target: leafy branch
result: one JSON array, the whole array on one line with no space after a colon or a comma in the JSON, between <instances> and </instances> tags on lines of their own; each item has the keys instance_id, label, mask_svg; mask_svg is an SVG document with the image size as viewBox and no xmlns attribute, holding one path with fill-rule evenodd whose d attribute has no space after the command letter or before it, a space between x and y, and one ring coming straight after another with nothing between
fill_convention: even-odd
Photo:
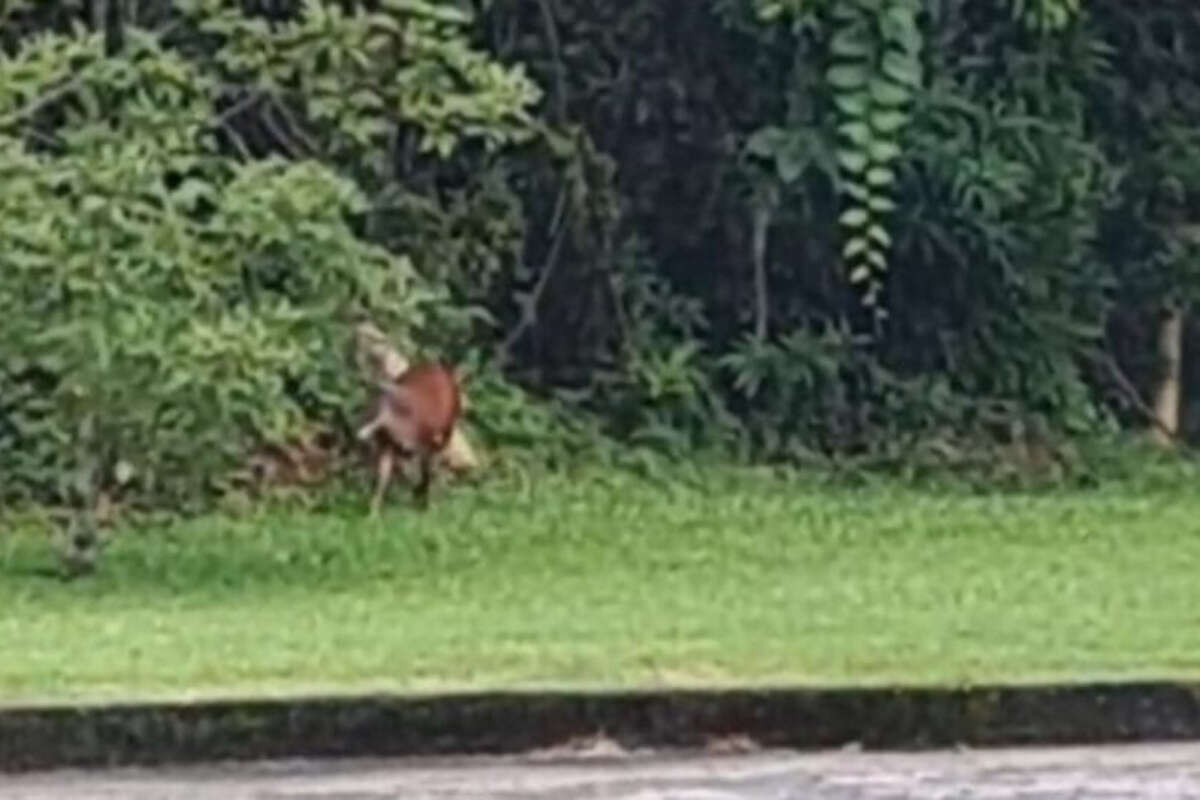
<instances>
[{"instance_id":1,"label":"leafy branch","mask_svg":"<svg viewBox=\"0 0 1200 800\"><path fill-rule=\"evenodd\" d=\"M863 301L881 316L887 314L878 301L892 238L887 225L888 215L897 208L892 195L898 178L893 165L901 154L901 135L910 118L907 108L922 82L921 49L924 40L915 19L920 6L917 0L837 0L832 9L834 28L830 45L833 62L826 74L839 118L837 161L844 208L838 220L845 234L842 254L851 282L864 288Z\"/></svg>"}]
</instances>

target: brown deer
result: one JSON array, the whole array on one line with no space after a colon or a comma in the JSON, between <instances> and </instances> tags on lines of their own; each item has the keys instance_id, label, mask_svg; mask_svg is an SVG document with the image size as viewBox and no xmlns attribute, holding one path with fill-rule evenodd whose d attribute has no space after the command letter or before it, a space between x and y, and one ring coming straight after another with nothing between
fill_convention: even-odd
<instances>
[{"instance_id":1,"label":"brown deer","mask_svg":"<svg viewBox=\"0 0 1200 800\"><path fill-rule=\"evenodd\" d=\"M355 355L360 372L372 385L393 383L410 366L410 362L393 347L382 330L369 321L358 323L355 332ZM438 455L436 460L437 464L460 476L481 470L484 466L483 454L473 447L460 425L455 425L448 442ZM467 394L460 386L460 403L464 414L469 402Z\"/></svg>"},{"instance_id":2,"label":"brown deer","mask_svg":"<svg viewBox=\"0 0 1200 800\"><path fill-rule=\"evenodd\" d=\"M418 508L427 508L435 461L449 444L462 411L462 400L458 381L451 367L438 363L425 362L410 366L394 379L379 383L380 391L372 408L369 421L358 430L357 436L360 441L373 441L376 447L376 487L371 503L371 516L378 514L398 458L415 459L419 470L413 493Z\"/></svg>"}]
</instances>

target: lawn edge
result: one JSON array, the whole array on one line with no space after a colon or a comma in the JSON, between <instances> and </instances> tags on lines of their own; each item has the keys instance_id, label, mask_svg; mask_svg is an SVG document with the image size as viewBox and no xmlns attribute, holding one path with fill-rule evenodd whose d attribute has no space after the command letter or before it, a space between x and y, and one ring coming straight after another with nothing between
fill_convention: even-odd
<instances>
[{"instance_id":1,"label":"lawn edge","mask_svg":"<svg viewBox=\"0 0 1200 800\"><path fill-rule=\"evenodd\" d=\"M502 755L565 748L601 735L628 749L653 748L720 749L748 746L806 750L858 745L866 749L920 749L961 746L1075 745L1200 739L1200 683L1163 681L949 688L785 688L461 693L419 696L387 694L247 700L7 707L0 709L0 772L107 766L135 766L316 757L368 757Z\"/></svg>"}]
</instances>

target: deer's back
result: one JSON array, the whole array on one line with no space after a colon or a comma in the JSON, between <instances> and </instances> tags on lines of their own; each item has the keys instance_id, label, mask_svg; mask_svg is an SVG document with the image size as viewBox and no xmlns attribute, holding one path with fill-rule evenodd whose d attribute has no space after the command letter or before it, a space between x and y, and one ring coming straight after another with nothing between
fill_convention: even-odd
<instances>
[{"instance_id":1,"label":"deer's back","mask_svg":"<svg viewBox=\"0 0 1200 800\"><path fill-rule=\"evenodd\" d=\"M420 363L412 366L396 379L390 405L408 435L418 447L427 451L439 451L446 445L461 412L461 397L457 381L451 369L441 363Z\"/></svg>"}]
</instances>

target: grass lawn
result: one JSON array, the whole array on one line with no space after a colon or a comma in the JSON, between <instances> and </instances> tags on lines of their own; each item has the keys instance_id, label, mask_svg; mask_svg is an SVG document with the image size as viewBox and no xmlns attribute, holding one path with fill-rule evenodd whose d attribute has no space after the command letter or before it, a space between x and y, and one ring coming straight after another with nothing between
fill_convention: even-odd
<instances>
[{"instance_id":1,"label":"grass lawn","mask_svg":"<svg viewBox=\"0 0 1200 800\"><path fill-rule=\"evenodd\" d=\"M546 477L518 491L512 485L442 491L425 517L411 511L397 491L392 510L376 523L364 520L362 504L322 514L274 510L249 519L208 518L167 529L127 532L113 543L98 575L66 584L39 574L53 562L42 537L21 531L0 533L0 702L385 690L429 691L485 688L1012 682L1052 679L1200 676L1200 491L1115 486L1095 491L977 495L881 485L832 488L745 472L711 472L701 485L654 485L623 476Z\"/></svg>"}]
</instances>

